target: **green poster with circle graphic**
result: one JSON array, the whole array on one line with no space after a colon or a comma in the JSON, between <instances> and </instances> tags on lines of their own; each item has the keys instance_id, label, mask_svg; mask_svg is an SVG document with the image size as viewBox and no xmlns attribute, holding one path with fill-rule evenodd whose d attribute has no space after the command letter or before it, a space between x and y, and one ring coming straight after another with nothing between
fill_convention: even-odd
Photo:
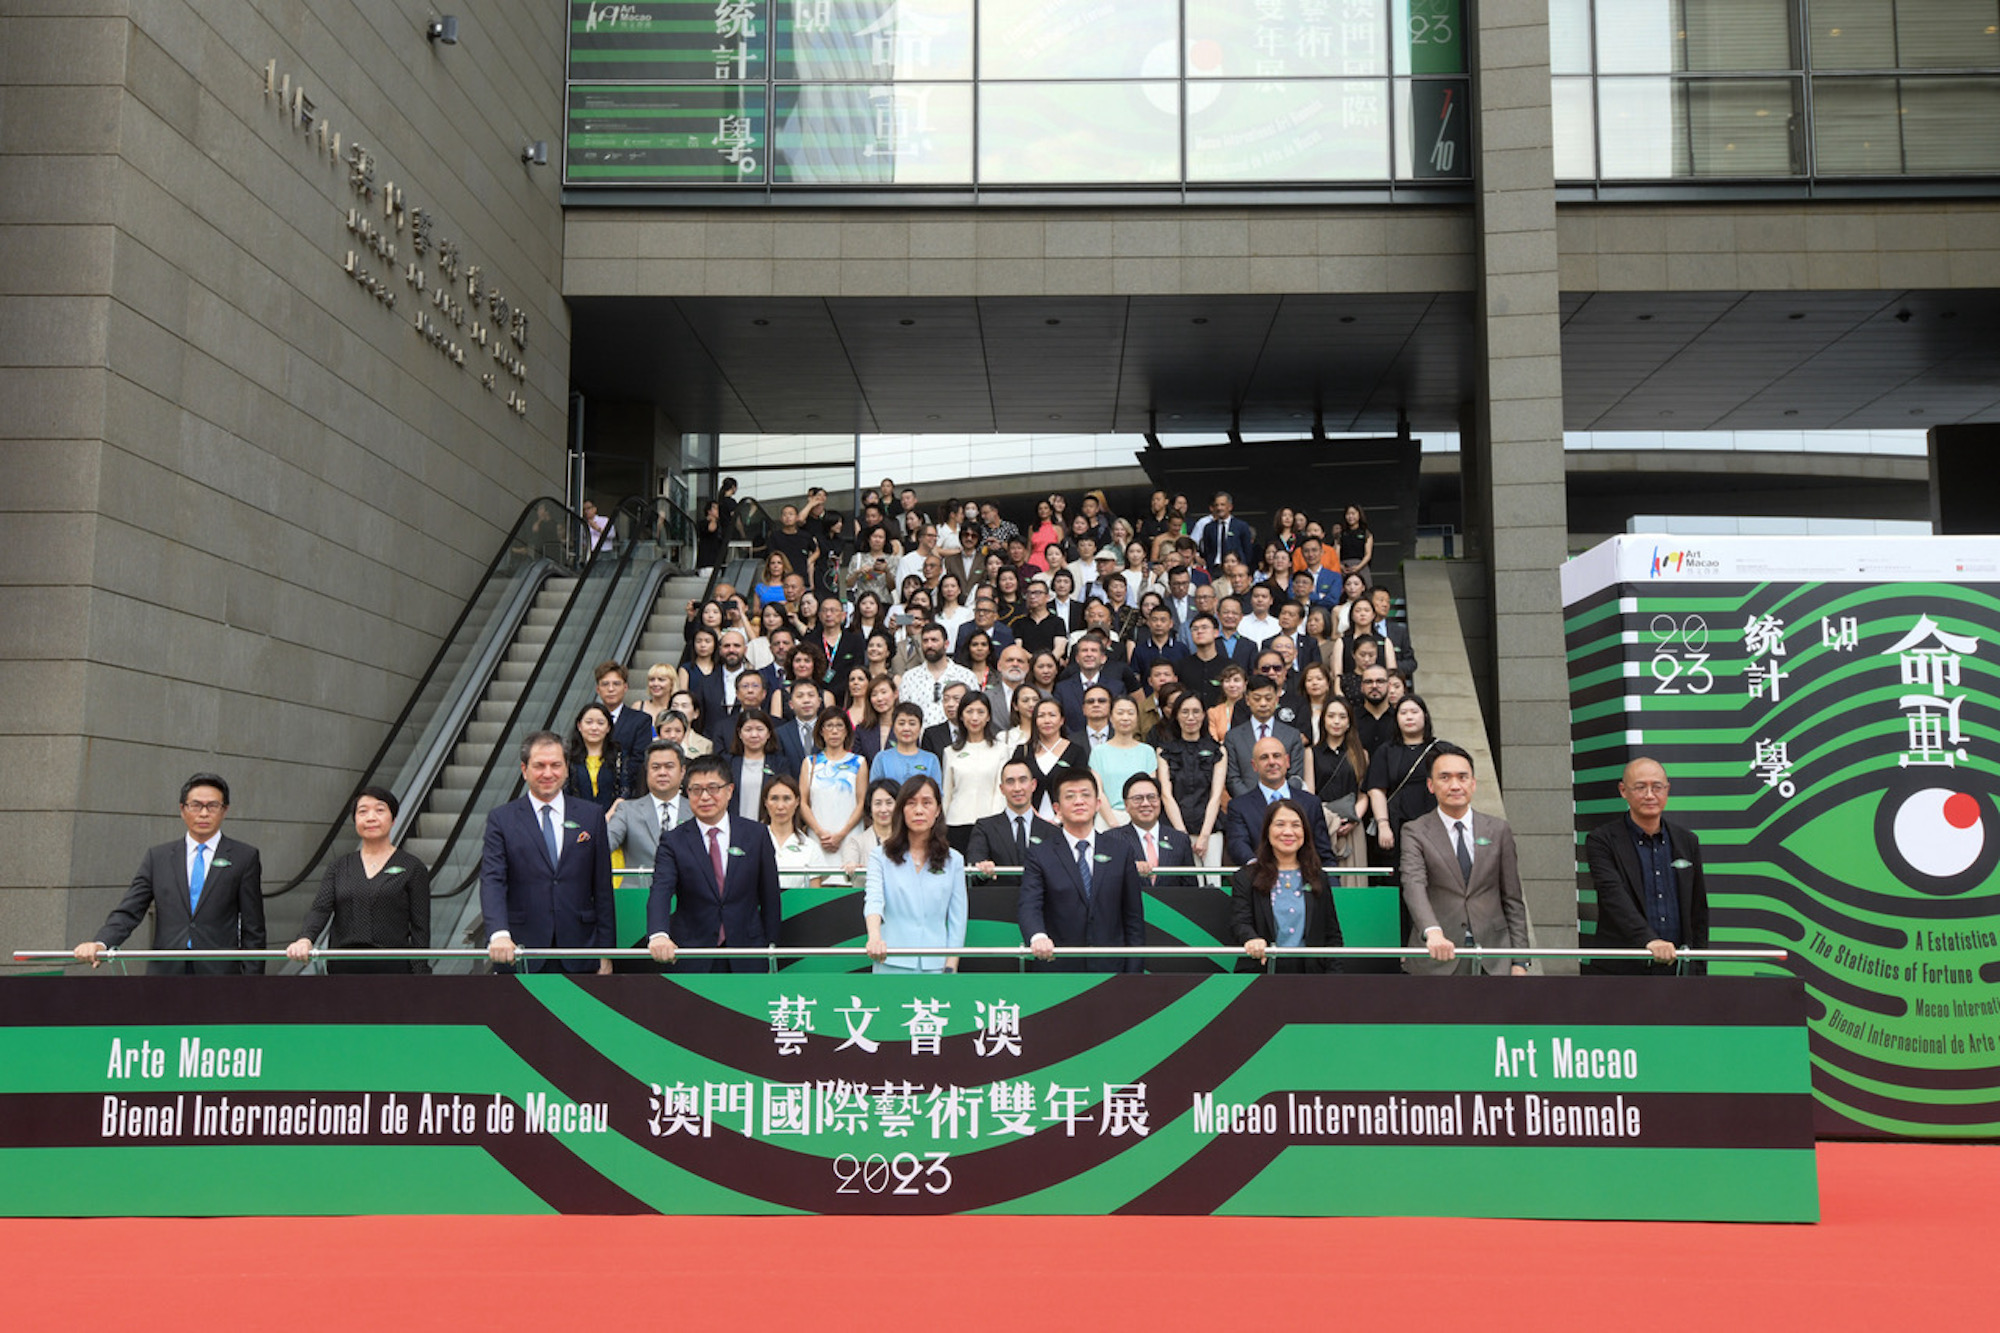
<instances>
[{"instance_id":1,"label":"green poster with circle graphic","mask_svg":"<svg viewBox=\"0 0 2000 1333\"><path fill-rule=\"evenodd\" d=\"M1626 810L1615 788L1622 765L1641 754L1662 762L1672 783L1669 814L1701 838L1714 946L1784 947L1807 991L1818 1130L1824 1135L1990 1138L2000 1136L2000 600L2000 538L1683 538L1617 537L1564 567L1582 943L1591 942L1597 905L1581 860L1583 835ZM1716 973L1773 971L1769 965L1715 965Z\"/></svg>"}]
</instances>

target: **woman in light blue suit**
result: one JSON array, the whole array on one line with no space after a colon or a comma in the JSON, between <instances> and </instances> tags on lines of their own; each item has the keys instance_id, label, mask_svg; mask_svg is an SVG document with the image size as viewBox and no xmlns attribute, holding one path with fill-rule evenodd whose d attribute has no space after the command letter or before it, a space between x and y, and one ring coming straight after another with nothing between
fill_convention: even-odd
<instances>
[{"instance_id":1,"label":"woman in light blue suit","mask_svg":"<svg viewBox=\"0 0 2000 1333\"><path fill-rule=\"evenodd\" d=\"M889 947L930 947L953 952L965 945L968 913L964 858L949 846L941 822L943 806L939 783L925 774L905 780L897 796L892 836L869 854L864 906L868 951L876 972L957 972L956 956L886 956Z\"/></svg>"}]
</instances>

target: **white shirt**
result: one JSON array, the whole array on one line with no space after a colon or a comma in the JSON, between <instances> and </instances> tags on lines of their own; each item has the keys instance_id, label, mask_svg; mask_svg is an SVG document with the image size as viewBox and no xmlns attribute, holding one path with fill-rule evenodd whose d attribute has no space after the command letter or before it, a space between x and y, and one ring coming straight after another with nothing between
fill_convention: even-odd
<instances>
[{"instance_id":1,"label":"white shirt","mask_svg":"<svg viewBox=\"0 0 2000 1333\"><path fill-rule=\"evenodd\" d=\"M184 868L191 886L193 882L193 871L196 847L205 848L202 854L205 881L207 872L214 864L214 857L219 841L220 835L219 830L204 842L197 842L191 834L184 834Z\"/></svg>"},{"instance_id":2,"label":"white shirt","mask_svg":"<svg viewBox=\"0 0 2000 1333\"><path fill-rule=\"evenodd\" d=\"M924 563L927 557L921 549L914 549L901 557L896 567L895 575L898 588L903 580L912 575L922 576L924 569Z\"/></svg>"},{"instance_id":3,"label":"white shirt","mask_svg":"<svg viewBox=\"0 0 2000 1333\"><path fill-rule=\"evenodd\" d=\"M1253 641L1261 647L1265 642L1281 632L1281 627L1276 619L1268 616L1261 617L1249 614L1239 622L1238 631L1240 635Z\"/></svg>"},{"instance_id":4,"label":"white shirt","mask_svg":"<svg viewBox=\"0 0 2000 1333\"><path fill-rule=\"evenodd\" d=\"M1448 816L1440 806L1434 813L1445 828L1447 846L1455 858L1457 850L1456 828L1462 823L1465 831L1465 843L1469 854L1476 860L1478 855L1477 845L1472 826L1472 812L1469 807L1462 816L1455 818Z\"/></svg>"},{"instance_id":5,"label":"white shirt","mask_svg":"<svg viewBox=\"0 0 2000 1333\"><path fill-rule=\"evenodd\" d=\"M725 667L721 669L725 698L725 705L733 707L736 702L735 681L748 668L746 659L746 665L737 669L733 672Z\"/></svg>"}]
</instances>

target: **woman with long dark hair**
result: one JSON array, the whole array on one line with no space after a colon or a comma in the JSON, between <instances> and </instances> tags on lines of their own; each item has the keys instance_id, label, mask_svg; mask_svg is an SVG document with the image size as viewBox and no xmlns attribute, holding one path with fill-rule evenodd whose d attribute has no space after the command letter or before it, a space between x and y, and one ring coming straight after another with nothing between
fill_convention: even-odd
<instances>
[{"instance_id":1,"label":"woman with long dark hair","mask_svg":"<svg viewBox=\"0 0 2000 1333\"><path fill-rule=\"evenodd\" d=\"M1213 867L1221 865L1222 838L1216 832L1221 816L1226 774L1223 746L1208 733L1206 708L1197 692L1188 689L1174 697L1169 715L1161 722L1159 781L1172 798L1164 803L1168 821L1188 836L1199 864Z\"/></svg>"},{"instance_id":2,"label":"woman with long dark hair","mask_svg":"<svg viewBox=\"0 0 2000 1333\"><path fill-rule=\"evenodd\" d=\"M1346 700L1333 696L1322 703L1318 729L1319 737L1307 755L1308 774L1323 805L1337 865L1350 867L1360 858L1357 837L1367 798L1363 785L1368 770L1368 756L1353 725L1353 713Z\"/></svg>"},{"instance_id":3,"label":"woman with long dark hair","mask_svg":"<svg viewBox=\"0 0 2000 1333\"><path fill-rule=\"evenodd\" d=\"M1267 948L1340 947L1343 941L1326 869L1320 864L1303 807L1290 797L1273 802L1266 810L1255 859L1237 871L1232 880L1231 901L1232 933L1247 955L1236 970L1255 972L1323 973L1343 970L1333 958L1267 958Z\"/></svg>"},{"instance_id":4,"label":"woman with long dark hair","mask_svg":"<svg viewBox=\"0 0 2000 1333\"><path fill-rule=\"evenodd\" d=\"M569 770L564 790L566 794L591 802L607 810L617 800L626 794L626 775L623 768L623 753L620 745L611 739L612 718L603 704L593 701L582 708L573 723L566 745Z\"/></svg>"},{"instance_id":5,"label":"woman with long dark hair","mask_svg":"<svg viewBox=\"0 0 2000 1333\"><path fill-rule=\"evenodd\" d=\"M943 799L938 784L925 774L904 781L897 796L892 835L870 855L863 908L867 934L866 948L877 972L956 972L958 961L953 954L965 944L968 909L964 857L949 845L942 828ZM925 947L940 950L937 956L887 956L889 947Z\"/></svg>"},{"instance_id":6,"label":"woman with long dark hair","mask_svg":"<svg viewBox=\"0 0 2000 1333\"><path fill-rule=\"evenodd\" d=\"M1421 697L1410 693L1395 707L1396 739L1378 746L1371 754L1366 783L1369 805L1377 826L1375 847L1370 848L1370 864L1397 866L1400 828L1409 820L1435 809L1436 799L1428 789L1428 768L1436 746L1429 709Z\"/></svg>"}]
</instances>

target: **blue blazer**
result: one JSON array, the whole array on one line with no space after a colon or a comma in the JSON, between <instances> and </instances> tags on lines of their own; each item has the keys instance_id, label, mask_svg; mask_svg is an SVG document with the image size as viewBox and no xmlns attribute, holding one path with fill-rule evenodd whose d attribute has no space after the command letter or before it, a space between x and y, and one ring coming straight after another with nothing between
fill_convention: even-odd
<instances>
[{"instance_id":1,"label":"blue blazer","mask_svg":"<svg viewBox=\"0 0 2000 1333\"><path fill-rule=\"evenodd\" d=\"M1129 837L1110 831L1096 835L1091 891L1087 896L1067 837L1061 828L1031 828L1030 845L1021 883L1016 912L1024 944L1045 933L1058 948L1084 946L1138 946L1144 944L1143 881ZM1091 958L1064 959L1060 955L1046 970L1081 972L1142 972L1139 959Z\"/></svg>"},{"instance_id":2,"label":"blue blazer","mask_svg":"<svg viewBox=\"0 0 2000 1333\"><path fill-rule=\"evenodd\" d=\"M775 849L768 828L730 813L726 818L729 834L724 880L719 892L700 821L690 818L670 831L657 848L647 907L647 935L667 934L680 947L714 947L720 944L757 948L780 942L782 912Z\"/></svg>"},{"instance_id":3,"label":"blue blazer","mask_svg":"<svg viewBox=\"0 0 2000 1333\"><path fill-rule=\"evenodd\" d=\"M1240 866L1255 859L1267 805L1261 785L1254 785L1247 793L1230 798L1221 828L1224 839L1224 864ZM1288 792L1305 810L1308 827L1323 867L1332 867L1333 857L1330 834L1326 824L1322 803L1312 794L1304 792L1301 784L1288 784Z\"/></svg>"},{"instance_id":4,"label":"blue blazer","mask_svg":"<svg viewBox=\"0 0 2000 1333\"><path fill-rule=\"evenodd\" d=\"M610 842L603 809L586 800L566 795L559 861L551 867L531 798L523 796L493 809L487 815L482 853L480 893L485 926L489 934L506 929L516 944L525 947L615 947L615 920ZM595 960L567 960L551 963L529 961L523 965L529 971L595 972Z\"/></svg>"}]
</instances>

